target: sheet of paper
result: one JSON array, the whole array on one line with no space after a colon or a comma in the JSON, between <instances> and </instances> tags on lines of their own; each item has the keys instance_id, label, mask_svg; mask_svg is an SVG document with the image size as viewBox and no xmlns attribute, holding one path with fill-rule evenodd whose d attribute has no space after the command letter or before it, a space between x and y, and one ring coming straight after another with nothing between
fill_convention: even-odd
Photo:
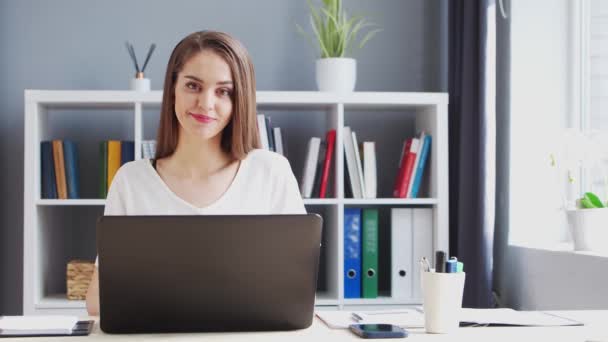
<instances>
[{"instance_id":1,"label":"sheet of paper","mask_svg":"<svg viewBox=\"0 0 608 342\"><path fill-rule=\"evenodd\" d=\"M404 309L400 310L363 311L320 311L315 314L328 326L335 329L346 328L352 324L391 324L406 328L416 328L424 326L424 317L421 312L411 309Z\"/></svg>"},{"instance_id":2,"label":"sheet of paper","mask_svg":"<svg viewBox=\"0 0 608 342\"><path fill-rule=\"evenodd\" d=\"M484 324L517 325L515 326L558 326L581 325L581 323L564 317L557 316L553 314L540 311L517 311L509 308L491 309L478 309L462 308L460 321L473 323Z\"/></svg>"},{"instance_id":3,"label":"sheet of paper","mask_svg":"<svg viewBox=\"0 0 608 342\"><path fill-rule=\"evenodd\" d=\"M0 334L69 334L79 319L75 316L0 316Z\"/></svg>"}]
</instances>

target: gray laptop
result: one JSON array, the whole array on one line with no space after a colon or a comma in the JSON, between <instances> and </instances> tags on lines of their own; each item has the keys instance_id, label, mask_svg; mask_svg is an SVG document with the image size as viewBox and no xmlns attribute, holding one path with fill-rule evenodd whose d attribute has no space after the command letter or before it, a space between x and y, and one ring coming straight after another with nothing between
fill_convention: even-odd
<instances>
[{"instance_id":1,"label":"gray laptop","mask_svg":"<svg viewBox=\"0 0 608 342\"><path fill-rule=\"evenodd\" d=\"M97 223L97 246L99 257L100 310L100 326L105 333L115 333L294 330L311 326L313 317L323 219L317 214L297 215L184 216L101 216Z\"/></svg>"}]
</instances>

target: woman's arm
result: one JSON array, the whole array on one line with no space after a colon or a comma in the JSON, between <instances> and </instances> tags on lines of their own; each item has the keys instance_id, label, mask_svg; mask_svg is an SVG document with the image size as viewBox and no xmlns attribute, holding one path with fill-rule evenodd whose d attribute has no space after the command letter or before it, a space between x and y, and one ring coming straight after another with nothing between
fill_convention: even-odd
<instances>
[{"instance_id":1,"label":"woman's arm","mask_svg":"<svg viewBox=\"0 0 608 342\"><path fill-rule=\"evenodd\" d=\"M119 168L108 191L104 211L104 215L109 216L115 216L126 215L126 208L123 194L124 188L122 180L123 174ZM100 311L99 298L99 285L98 264L96 259L93 275L87 291L86 300L86 307L89 315L94 316L98 316Z\"/></svg>"},{"instance_id":2,"label":"woman's arm","mask_svg":"<svg viewBox=\"0 0 608 342\"><path fill-rule=\"evenodd\" d=\"M92 278L90 283L88 289L86 297L86 305L87 311L90 316L99 316L99 287L98 270L97 266L95 266Z\"/></svg>"}]
</instances>

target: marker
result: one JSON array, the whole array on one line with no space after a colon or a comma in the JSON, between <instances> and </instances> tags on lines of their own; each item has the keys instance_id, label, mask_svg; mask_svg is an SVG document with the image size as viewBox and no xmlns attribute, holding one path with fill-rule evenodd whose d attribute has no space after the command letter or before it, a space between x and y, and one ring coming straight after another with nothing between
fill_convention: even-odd
<instances>
[{"instance_id":1,"label":"marker","mask_svg":"<svg viewBox=\"0 0 608 342\"><path fill-rule=\"evenodd\" d=\"M462 262L458 261L457 264L457 273L461 273L465 270L463 270L464 266Z\"/></svg>"},{"instance_id":2,"label":"marker","mask_svg":"<svg viewBox=\"0 0 608 342\"><path fill-rule=\"evenodd\" d=\"M446 259L446 253L443 251L436 251L436 263L435 272L440 273L445 273Z\"/></svg>"},{"instance_id":3,"label":"marker","mask_svg":"<svg viewBox=\"0 0 608 342\"><path fill-rule=\"evenodd\" d=\"M456 273L457 271L457 259L454 257L453 257L446 261L446 273Z\"/></svg>"}]
</instances>

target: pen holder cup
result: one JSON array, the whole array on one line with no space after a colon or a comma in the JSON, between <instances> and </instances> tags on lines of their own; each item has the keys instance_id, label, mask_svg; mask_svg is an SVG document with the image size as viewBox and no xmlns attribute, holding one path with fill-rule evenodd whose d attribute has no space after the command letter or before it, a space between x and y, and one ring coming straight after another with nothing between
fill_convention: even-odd
<instances>
[{"instance_id":1,"label":"pen holder cup","mask_svg":"<svg viewBox=\"0 0 608 342\"><path fill-rule=\"evenodd\" d=\"M447 333L455 331L459 326L459 319L462 302L465 279L465 272L454 273L421 272L423 299L423 305L425 320L425 329L427 333Z\"/></svg>"},{"instance_id":2,"label":"pen holder cup","mask_svg":"<svg viewBox=\"0 0 608 342\"><path fill-rule=\"evenodd\" d=\"M132 78L130 83L131 89L132 90L145 92L146 91L150 91L150 79L146 78Z\"/></svg>"}]
</instances>

